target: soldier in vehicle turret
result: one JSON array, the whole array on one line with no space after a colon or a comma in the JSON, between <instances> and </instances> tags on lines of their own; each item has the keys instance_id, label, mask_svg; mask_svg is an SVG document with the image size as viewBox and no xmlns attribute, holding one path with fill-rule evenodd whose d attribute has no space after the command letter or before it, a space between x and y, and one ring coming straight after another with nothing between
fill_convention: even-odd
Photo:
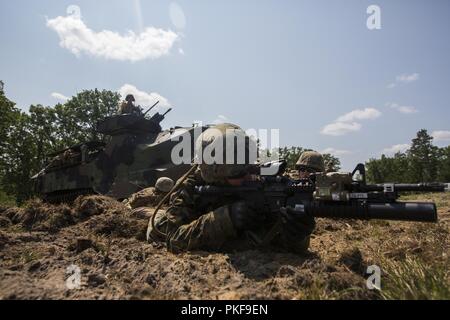
<instances>
[{"instance_id":1,"label":"soldier in vehicle turret","mask_svg":"<svg viewBox=\"0 0 450 320\"><path fill-rule=\"evenodd\" d=\"M141 113L141 109L133 104L135 103L135 99L133 95L129 94L128 96L127 94L125 101L122 102L119 106L118 110L118 114L132 114L134 113L139 114Z\"/></svg>"}]
</instances>

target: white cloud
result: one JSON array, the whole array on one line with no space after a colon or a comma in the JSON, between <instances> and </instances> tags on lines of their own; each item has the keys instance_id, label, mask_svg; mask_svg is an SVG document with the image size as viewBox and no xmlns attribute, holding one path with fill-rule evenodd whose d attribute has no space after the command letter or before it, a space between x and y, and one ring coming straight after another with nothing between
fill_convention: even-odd
<instances>
[{"instance_id":1,"label":"white cloud","mask_svg":"<svg viewBox=\"0 0 450 320\"><path fill-rule=\"evenodd\" d=\"M388 103L390 104L386 104L390 107L397 110L398 111L405 114L410 114L417 113L418 111L416 107L412 106L401 106L396 103Z\"/></svg>"},{"instance_id":2,"label":"white cloud","mask_svg":"<svg viewBox=\"0 0 450 320\"><path fill-rule=\"evenodd\" d=\"M60 39L60 46L67 49L78 57L83 53L98 57L114 60L135 62L146 59L155 59L168 54L174 43L178 38L177 34L169 30L167 31L153 27L149 27L139 34L129 31L124 35L108 30L104 30L96 32L88 28L83 21L75 16L59 16L47 21L47 26L56 32Z\"/></svg>"},{"instance_id":3,"label":"white cloud","mask_svg":"<svg viewBox=\"0 0 450 320\"><path fill-rule=\"evenodd\" d=\"M134 85L128 84L124 84L118 91L123 100L129 94L133 95L136 101L135 103L142 106L145 110L145 107L149 107L153 105L158 101L159 101L158 107L168 108L172 107L171 106L170 102L164 97L157 93L149 93L142 91L138 90Z\"/></svg>"},{"instance_id":4,"label":"white cloud","mask_svg":"<svg viewBox=\"0 0 450 320\"><path fill-rule=\"evenodd\" d=\"M400 106L397 108L399 112L406 114L408 114L417 113L418 111L415 107L411 106Z\"/></svg>"},{"instance_id":5,"label":"white cloud","mask_svg":"<svg viewBox=\"0 0 450 320\"><path fill-rule=\"evenodd\" d=\"M229 121L229 120L226 116L222 115L218 115L218 116L213 122L213 124L217 124L228 123Z\"/></svg>"},{"instance_id":6,"label":"white cloud","mask_svg":"<svg viewBox=\"0 0 450 320\"><path fill-rule=\"evenodd\" d=\"M396 77L396 81L402 83L408 83L413 82L419 80L420 75L418 73L415 73L411 74L403 74Z\"/></svg>"},{"instance_id":7,"label":"white cloud","mask_svg":"<svg viewBox=\"0 0 450 320\"><path fill-rule=\"evenodd\" d=\"M362 120L373 119L378 118L381 114L381 112L376 109L372 108L366 108L362 110L360 109L354 110L340 117L335 121L338 122L352 122L356 120Z\"/></svg>"},{"instance_id":8,"label":"white cloud","mask_svg":"<svg viewBox=\"0 0 450 320\"><path fill-rule=\"evenodd\" d=\"M181 48L179 48L178 52L179 50L179 54L184 55L185 53L183 49Z\"/></svg>"},{"instance_id":9,"label":"white cloud","mask_svg":"<svg viewBox=\"0 0 450 320\"><path fill-rule=\"evenodd\" d=\"M432 135L435 141L450 141L450 131L444 130L440 130L442 131L434 131L433 130Z\"/></svg>"},{"instance_id":10,"label":"white cloud","mask_svg":"<svg viewBox=\"0 0 450 320\"><path fill-rule=\"evenodd\" d=\"M414 73L412 74L406 74L398 75L395 80L395 82L391 83L387 86L390 90L391 89L395 87L399 84L406 84L419 80L420 76L418 73Z\"/></svg>"},{"instance_id":11,"label":"white cloud","mask_svg":"<svg viewBox=\"0 0 450 320\"><path fill-rule=\"evenodd\" d=\"M388 148L383 149L382 154L389 155L394 155L399 152L404 152L410 148L410 144L396 144L398 145L394 145Z\"/></svg>"},{"instance_id":12,"label":"white cloud","mask_svg":"<svg viewBox=\"0 0 450 320\"><path fill-rule=\"evenodd\" d=\"M344 135L351 132L359 131L363 126L355 120L367 120L374 119L378 118L382 114L379 110L372 108L366 108L364 109L357 109L350 112L338 118L333 122L325 126L320 132L325 135L338 136Z\"/></svg>"},{"instance_id":13,"label":"white cloud","mask_svg":"<svg viewBox=\"0 0 450 320\"><path fill-rule=\"evenodd\" d=\"M331 148L327 148L321 151L322 154L331 154L337 156L345 155L350 154L351 154L351 151L345 150L341 150L333 148L329 147Z\"/></svg>"},{"instance_id":14,"label":"white cloud","mask_svg":"<svg viewBox=\"0 0 450 320\"><path fill-rule=\"evenodd\" d=\"M57 100L63 101L64 102L68 100L69 98L62 94L61 93L53 92L52 94L51 92L51 97Z\"/></svg>"},{"instance_id":15,"label":"white cloud","mask_svg":"<svg viewBox=\"0 0 450 320\"><path fill-rule=\"evenodd\" d=\"M395 87L396 87L396 83L390 83L387 87L387 88L391 89Z\"/></svg>"},{"instance_id":16,"label":"white cloud","mask_svg":"<svg viewBox=\"0 0 450 320\"><path fill-rule=\"evenodd\" d=\"M358 131L362 128L361 124L355 122L351 123L338 122L334 122L325 126L322 130L321 133L325 135L338 136L344 135L350 132L353 132Z\"/></svg>"}]
</instances>

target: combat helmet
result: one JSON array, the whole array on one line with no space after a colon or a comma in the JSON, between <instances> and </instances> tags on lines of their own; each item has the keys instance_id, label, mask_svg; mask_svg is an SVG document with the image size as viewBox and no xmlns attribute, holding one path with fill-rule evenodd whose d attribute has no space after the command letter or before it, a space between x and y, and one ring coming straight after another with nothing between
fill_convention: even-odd
<instances>
[{"instance_id":1,"label":"combat helmet","mask_svg":"<svg viewBox=\"0 0 450 320\"><path fill-rule=\"evenodd\" d=\"M221 183L225 182L227 178L236 178L244 176L248 171L251 165L256 162L257 148L256 142L245 133L239 126L228 123L223 123L207 129L198 137L195 147L195 160L199 167L202 178L208 183Z\"/></svg>"},{"instance_id":2,"label":"combat helmet","mask_svg":"<svg viewBox=\"0 0 450 320\"><path fill-rule=\"evenodd\" d=\"M155 186L156 190L160 191L161 192L166 193L170 192L174 185L174 181L171 179L167 177L160 177L156 182Z\"/></svg>"},{"instance_id":3,"label":"combat helmet","mask_svg":"<svg viewBox=\"0 0 450 320\"><path fill-rule=\"evenodd\" d=\"M296 164L296 168L298 169L305 168L316 170L316 172L324 172L325 170L325 166L323 157L320 153L313 151L306 151L301 154L301 155L299 159Z\"/></svg>"},{"instance_id":4,"label":"combat helmet","mask_svg":"<svg viewBox=\"0 0 450 320\"><path fill-rule=\"evenodd\" d=\"M128 94L125 99L127 102L135 102L135 99L133 95L132 94Z\"/></svg>"}]
</instances>

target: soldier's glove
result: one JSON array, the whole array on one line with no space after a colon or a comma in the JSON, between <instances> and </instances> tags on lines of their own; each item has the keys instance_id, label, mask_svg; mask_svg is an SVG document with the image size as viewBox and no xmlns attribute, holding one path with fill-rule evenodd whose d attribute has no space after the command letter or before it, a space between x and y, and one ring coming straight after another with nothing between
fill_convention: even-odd
<instances>
[{"instance_id":1,"label":"soldier's glove","mask_svg":"<svg viewBox=\"0 0 450 320\"><path fill-rule=\"evenodd\" d=\"M297 208L297 210L290 207L281 207L280 210L282 226L282 232L284 237L298 240L304 238L308 237L313 231L315 227L315 222L314 217L307 212L305 208Z\"/></svg>"},{"instance_id":2,"label":"soldier's glove","mask_svg":"<svg viewBox=\"0 0 450 320\"><path fill-rule=\"evenodd\" d=\"M261 216L257 213L259 212L253 208L243 201L242 201L231 204L229 207L230 217L233 224L235 228L239 231L247 230L251 229L259 224L261 220Z\"/></svg>"}]
</instances>

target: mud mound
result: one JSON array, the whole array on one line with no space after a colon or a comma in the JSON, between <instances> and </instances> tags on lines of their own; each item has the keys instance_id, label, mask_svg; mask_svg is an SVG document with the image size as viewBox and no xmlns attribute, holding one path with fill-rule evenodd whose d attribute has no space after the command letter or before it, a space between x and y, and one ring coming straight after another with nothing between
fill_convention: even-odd
<instances>
[{"instance_id":1,"label":"mud mound","mask_svg":"<svg viewBox=\"0 0 450 320\"><path fill-rule=\"evenodd\" d=\"M132 217L130 213L124 214L110 213L93 217L86 222L89 229L93 230L96 234L117 237L130 238L134 237L140 240L145 240L148 221L145 219L137 219Z\"/></svg>"},{"instance_id":2,"label":"mud mound","mask_svg":"<svg viewBox=\"0 0 450 320\"><path fill-rule=\"evenodd\" d=\"M9 242L9 240L8 236L4 233L0 231L0 250L4 248L3 247Z\"/></svg>"},{"instance_id":3,"label":"mud mound","mask_svg":"<svg viewBox=\"0 0 450 320\"><path fill-rule=\"evenodd\" d=\"M19 218L22 214L23 216L23 208L11 207L12 208L7 208L3 211L0 212L0 217L1 217L8 219L10 222L15 223L20 223Z\"/></svg>"},{"instance_id":4,"label":"mud mound","mask_svg":"<svg viewBox=\"0 0 450 320\"><path fill-rule=\"evenodd\" d=\"M145 235L148 219L148 215L145 214L144 208L136 211L136 213L121 203L111 198L103 196L87 196L79 197L74 204L75 212L79 220L87 220L84 225L96 234L117 237L131 238L135 237L141 240L145 240Z\"/></svg>"},{"instance_id":5,"label":"mud mound","mask_svg":"<svg viewBox=\"0 0 450 320\"><path fill-rule=\"evenodd\" d=\"M0 215L8 209L10 208L8 206L0 205Z\"/></svg>"},{"instance_id":6,"label":"mud mound","mask_svg":"<svg viewBox=\"0 0 450 320\"><path fill-rule=\"evenodd\" d=\"M77 215L78 219L82 220L82 219L107 213L116 213L114 214L128 213L130 210L126 206L112 198L104 196L92 195L94 196L82 196L77 198L74 203L74 209Z\"/></svg>"},{"instance_id":7,"label":"mud mound","mask_svg":"<svg viewBox=\"0 0 450 320\"><path fill-rule=\"evenodd\" d=\"M1 215L0 216L0 228L3 228L8 227L12 224L10 220L9 218L8 220L8 217Z\"/></svg>"},{"instance_id":8,"label":"mud mound","mask_svg":"<svg viewBox=\"0 0 450 320\"><path fill-rule=\"evenodd\" d=\"M137 232L138 227L134 225L135 221L131 221L125 217L130 215L131 211L121 203L111 198L103 196L82 196L77 199L71 208L66 204L54 205L45 203L37 199L30 200L21 208L6 208L0 212L0 228L6 228L15 225L28 231L45 231L51 233L55 233L63 228L74 225L80 222L93 218L91 225L97 225L94 229L103 234L119 234L123 236L128 236L133 232ZM100 218L101 215L106 217Z\"/></svg>"},{"instance_id":9,"label":"mud mound","mask_svg":"<svg viewBox=\"0 0 450 320\"><path fill-rule=\"evenodd\" d=\"M35 199L27 202L23 208L9 208L3 211L0 216L0 227L8 227L13 224L19 226L28 231L46 231L52 233L59 231L60 229L68 226L74 224L73 211L68 205L61 205L55 206L44 203L40 200Z\"/></svg>"}]
</instances>

